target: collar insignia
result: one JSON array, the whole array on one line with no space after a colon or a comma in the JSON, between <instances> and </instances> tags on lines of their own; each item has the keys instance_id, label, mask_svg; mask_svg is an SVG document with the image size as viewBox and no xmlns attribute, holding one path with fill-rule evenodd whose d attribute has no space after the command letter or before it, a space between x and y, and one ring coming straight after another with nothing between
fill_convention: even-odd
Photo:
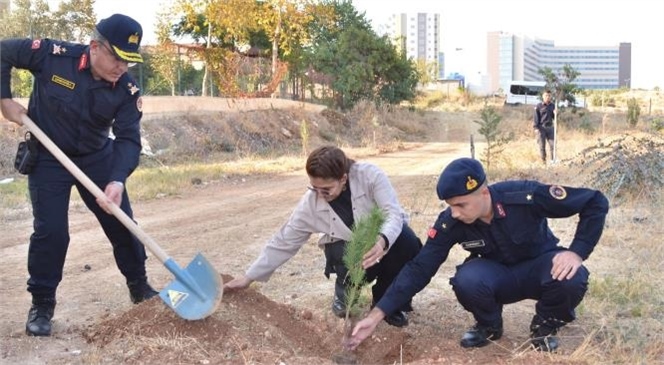
<instances>
[{"instance_id":1,"label":"collar insignia","mask_svg":"<svg viewBox=\"0 0 664 365\"><path fill-rule=\"evenodd\" d=\"M66 53L66 48L56 44L54 44L53 47L53 54L58 55Z\"/></svg>"},{"instance_id":2,"label":"collar insignia","mask_svg":"<svg viewBox=\"0 0 664 365\"><path fill-rule=\"evenodd\" d=\"M496 203L496 208L499 216L502 218L506 217L506 213L504 209L504 208L501 203Z\"/></svg>"},{"instance_id":3,"label":"collar insignia","mask_svg":"<svg viewBox=\"0 0 664 365\"><path fill-rule=\"evenodd\" d=\"M141 90L135 85L131 83L128 83L127 85L131 94L132 95L136 94L136 93Z\"/></svg>"}]
</instances>

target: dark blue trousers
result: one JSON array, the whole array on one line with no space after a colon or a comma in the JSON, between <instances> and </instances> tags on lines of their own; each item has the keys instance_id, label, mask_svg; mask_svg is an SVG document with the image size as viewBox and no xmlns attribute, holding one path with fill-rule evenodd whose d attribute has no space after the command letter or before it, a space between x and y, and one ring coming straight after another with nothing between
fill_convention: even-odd
<instances>
[{"instance_id":1,"label":"dark blue trousers","mask_svg":"<svg viewBox=\"0 0 664 365\"><path fill-rule=\"evenodd\" d=\"M459 302L467 311L471 312L480 325L493 326L502 324L502 311L503 305L517 302L526 299L536 300L536 313L546 319L553 318L569 323L575 319L575 309L584 297L587 290L589 271L582 265L572 279L559 281L553 279L551 273L553 255L561 251L551 251L531 260L509 266L482 258L472 259L457 267L457 272L450 282Z\"/></svg>"},{"instance_id":2,"label":"dark blue trousers","mask_svg":"<svg viewBox=\"0 0 664 365\"><path fill-rule=\"evenodd\" d=\"M28 271L30 276L28 282L28 291L32 293L33 298L44 298L55 297L56 289L62 278L64 263L70 239L68 225L68 213L72 186L75 185L86 206L94 213L104 232L111 242L116 263L122 274L130 281L145 277L145 265L146 255L144 247L115 217L103 211L98 205L94 196L71 175L62 165L46 152L40 153L47 156L41 157L34 170L29 176L29 190L32 203L34 233L31 235L28 256ZM112 155L106 152L106 156L77 163L83 172L103 190L108 182L111 167ZM120 208L132 218L132 212L126 189L125 190Z\"/></svg>"}]
</instances>

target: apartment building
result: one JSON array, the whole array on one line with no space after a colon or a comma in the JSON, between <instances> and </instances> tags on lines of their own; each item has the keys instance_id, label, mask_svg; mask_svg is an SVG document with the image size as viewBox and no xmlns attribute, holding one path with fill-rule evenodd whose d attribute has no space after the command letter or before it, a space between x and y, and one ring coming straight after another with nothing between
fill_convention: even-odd
<instances>
[{"instance_id":1,"label":"apartment building","mask_svg":"<svg viewBox=\"0 0 664 365\"><path fill-rule=\"evenodd\" d=\"M581 74L573 82L582 89L614 89L631 86L631 43L621 43L616 46L609 47L591 46L556 46L553 41L527 37L503 32L489 32L487 36L487 71L491 92L499 89L506 90L511 80L537 81L542 80L542 76L536 71L547 66L556 72L568 64Z\"/></svg>"},{"instance_id":2,"label":"apartment building","mask_svg":"<svg viewBox=\"0 0 664 365\"><path fill-rule=\"evenodd\" d=\"M438 77L442 78L443 72L443 68L440 62L440 14L428 13L402 13L391 15L386 26L386 33L400 51L405 51L408 58L414 60L422 60L428 63L436 63L438 68Z\"/></svg>"}]
</instances>

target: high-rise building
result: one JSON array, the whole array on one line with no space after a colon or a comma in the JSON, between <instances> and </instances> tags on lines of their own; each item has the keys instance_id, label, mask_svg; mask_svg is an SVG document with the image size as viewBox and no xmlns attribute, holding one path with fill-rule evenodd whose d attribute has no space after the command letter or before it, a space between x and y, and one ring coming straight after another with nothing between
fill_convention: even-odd
<instances>
[{"instance_id":1,"label":"high-rise building","mask_svg":"<svg viewBox=\"0 0 664 365\"><path fill-rule=\"evenodd\" d=\"M440 39L440 14L426 13L403 13L391 15L387 27L387 34L394 43L399 51L405 51L408 58L414 60L421 60L429 64L435 63L439 74L438 77L442 77L441 73L443 69L439 63Z\"/></svg>"},{"instance_id":2,"label":"high-rise building","mask_svg":"<svg viewBox=\"0 0 664 365\"><path fill-rule=\"evenodd\" d=\"M569 65L581 74L574 80L574 84L583 89L614 89L622 87L631 87L631 43L621 43L617 46L611 47L589 46L556 46L552 40L535 39L502 32L489 32L487 36L487 73L490 79L489 84L491 91L495 91L499 89L506 90L511 80L536 81L544 80L537 70L547 67L556 72L560 71L565 65Z\"/></svg>"}]
</instances>

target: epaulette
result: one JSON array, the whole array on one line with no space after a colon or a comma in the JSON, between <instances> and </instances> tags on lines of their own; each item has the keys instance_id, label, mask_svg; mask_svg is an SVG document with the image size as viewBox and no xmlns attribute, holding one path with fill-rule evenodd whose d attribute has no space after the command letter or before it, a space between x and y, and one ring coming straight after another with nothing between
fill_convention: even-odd
<instances>
[{"instance_id":1,"label":"epaulette","mask_svg":"<svg viewBox=\"0 0 664 365\"><path fill-rule=\"evenodd\" d=\"M533 204L534 200L534 191L518 191L516 192L503 192L501 198L501 203L505 204L524 205Z\"/></svg>"},{"instance_id":2,"label":"epaulette","mask_svg":"<svg viewBox=\"0 0 664 365\"><path fill-rule=\"evenodd\" d=\"M121 76L122 77L118 80L117 85L127 91L129 95L135 96L139 96L140 94L140 89L137 84L133 77L130 74L126 73Z\"/></svg>"},{"instance_id":3,"label":"epaulette","mask_svg":"<svg viewBox=\"0 0 664 365\"><path fill-rule=\"evenodd\" d=\"M78 58L84 53L87 46L80 44L71 43L62 41L51 40L50 42L46 42L46 46L51 48L48 51L50 55L65 57Z\"/></svg>"}]
</instances>

